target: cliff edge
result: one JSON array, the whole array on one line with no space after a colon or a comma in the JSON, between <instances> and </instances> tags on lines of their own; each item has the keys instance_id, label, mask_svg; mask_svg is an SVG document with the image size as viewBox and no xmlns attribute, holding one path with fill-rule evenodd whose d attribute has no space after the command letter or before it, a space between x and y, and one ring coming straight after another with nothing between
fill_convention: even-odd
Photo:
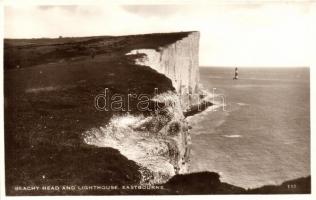
<instances>
[{"instance_id":1,"label":"cliff edge","mask_svg":"<svg viewBox=\"0 0 316 200\"><path fill-rule=\"evenodd\" d=\"M164 75L171 80L174 90L170 90L163 93L154 95L150 100L155 104L163 105L161 107L151 110L149 116L128 114L123 116L116 116L105 126L88 130L85 134L85 140L87 144L103 147L111 147L119 150L123 155L141 165L142 184L156 184L164 183L174 175L189 172L190 145L191 141L187 122L183 114L185 109L196 103L198 95L199 67L198 63L199 43L199 32L190 32L184 37L170 44L163 46L159 46L154 49L135 49L126 54L127 57L132 57L132 61L137 65L149 67Z\"/></svg>"}]
</instances>

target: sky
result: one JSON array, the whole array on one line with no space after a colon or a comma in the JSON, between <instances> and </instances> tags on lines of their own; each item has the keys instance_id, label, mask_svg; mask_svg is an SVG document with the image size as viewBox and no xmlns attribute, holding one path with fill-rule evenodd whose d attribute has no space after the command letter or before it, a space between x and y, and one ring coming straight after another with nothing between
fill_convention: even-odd
<instances>
[{"instance_id":1,"label":"sky","mask_svg":"<svg viewBox=\"0 0 316 200\"><path fill-rule=\"evenodd\" d=\"M200 65L207 66L309 66L316 55L316 26L316 3L304 2L305 3L291 2L284 3L276 2L257 2L251 3L183 4L153 5L122 5L114 4L92 5L44 6L6 6L4 14L4 38L30 38L68 36L121 35L161 32L192 31L200 31Z\"/></svg>"}]
</instances>

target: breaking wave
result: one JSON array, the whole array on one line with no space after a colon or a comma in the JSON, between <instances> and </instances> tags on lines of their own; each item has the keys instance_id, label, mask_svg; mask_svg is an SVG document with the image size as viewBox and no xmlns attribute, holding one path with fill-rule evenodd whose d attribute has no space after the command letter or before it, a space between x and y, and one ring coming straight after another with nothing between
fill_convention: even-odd
<instances>
[{"instance_id":1,"label":"breaking wave","mask_svg":"<svg viewBox=\"0 0 316 200\"><path fill-rule=\"evenodd\" d=\"M83 134L84 142L87 144L99 147L110 147L119 150L121 154L139 164L141 167L140 171L142 175L142 183L163 183L176 174L177 170L181 173L181 169L184 173L186 166L178 166L182 161L185 150L185 145L187 145L187 135L180 133L184 128L183 116L181 108L178 102L179 100L176 94L171 92L162 94L158 95L152 100L160 102L170 103L164 110L156 112L150 116L137 115L127 114L119 116L113 116L108 123L103 126L85 131Z\"/></svg>"}]
</instances>

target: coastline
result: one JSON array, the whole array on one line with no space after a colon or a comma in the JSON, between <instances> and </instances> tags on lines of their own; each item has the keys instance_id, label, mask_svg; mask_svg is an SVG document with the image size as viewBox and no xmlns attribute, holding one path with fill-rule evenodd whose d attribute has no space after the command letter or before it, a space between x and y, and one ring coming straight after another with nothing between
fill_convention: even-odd
<instances>
[{"instance_id":1,"label":"coastline","mask_svg":"<svg viewBox=\"0 0 316 200\"><path fill-rule=\"evenodd\" d=\"M132 36L113 37L100 38L96 40L84 39L86 44L98 45L99 50L93 60L86 51L82 51L82 42L77 42L54 45L46 45L48 54L35 46L22 46L31 59L21 62L22 69L13 69L18 61L13 59L20 56L11 50L20 46L7 48L5 56L12 56L10 62L5 69L5 96L8 100L5 105L6 181L6 191L8 195L64 195L135 194L134 190L96 191L24 191L16 192L13 187L22 184L29 185L136 185L148 184L157 185L161 184L165 186L162 190L154 191L158 194L235 194L250 192L248 190L226 183L221 182L219 174L215 172L199 172L189 173L187 164L190 160L190 151L188 147L191 141L192 131L186 122L191 118L202 115L221 106L215 102L204 100L201 105L192 105L190 110L182 110L179 99L171 99L172 106L168 107L160 113L138 112L136 102L131 105L132 111L126 116L120 111L106 112L96 111L93 100L99 94L104 92L104 88L111 88L112 92L126 95L130 93L142 94L147 93L152 95L155 87L159 88L161 100L168 99L170 90L174 95L181 91L181 87L175 88L173 84L177 80L171 80L168 76L178 75L175 70L169 69L170 74L157 73L165 68L159 63L155 66L158 70L146 65L142 66L135 63L135 56L127 55L136 46L142 49L155 48L162 46L169 49L165 50L164 59L169 64L174 62L174 54L177 48L173 45L167 45L180 39L182 45L187 45L182 53L190 53L189 45L183 40L188 33L175 33ZM185 81L183 93L197 89L190 86L190 81L198 81L200 74L194 74ZM287 191L282 189L274 192L302 193L309 192L308 177L301 184L307 185L306 189ZM70 50L74 54L69 54L67 58L54 57L59 51ZM137 120L139 126L132 126L129 122L135 122L133 117L141 114L145 117ZM39 60L32 52L43 53L47 60ZM91 134L94 141L86 144L85 137L87 132ZM196 73L199 71L188 63L187 71ZM153 194L151 190L146 192L140 190L138 194ZM104 46L103 40L116 45ZM74 49L82 56L77 60L73 60L77 55ZM55 64L46 64L53 56ZM190 38L189 43L198 41L197 36L193 42ZM151 133L136 135L135 129L139 133ZM193 60L197 61L197 51Z\"/></svg>"}]
</instances>

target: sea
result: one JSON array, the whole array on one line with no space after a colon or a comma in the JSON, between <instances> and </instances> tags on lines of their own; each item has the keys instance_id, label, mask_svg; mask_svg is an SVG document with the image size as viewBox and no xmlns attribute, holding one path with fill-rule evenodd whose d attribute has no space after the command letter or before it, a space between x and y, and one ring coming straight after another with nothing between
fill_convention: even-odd
<instances>
[{"instance_id":1,"label":"sea","mask_svg":"<svg viewBox=\"0 0 316 200\"><path fill-rule=\"evenodd\" d=\"M210 171L220 173L221 181L245 188L254 188L272 184L280 184L285 181L310 175L310 75L309 68L300 67L282 68L271 67L267 68L239 67L239 80L233 80L234 72L234 67L200 67L200 81L205 89L216 94L216 101L221 105L216 108L210 107L205 111L188 118L191 127L192 153L190 164L190 172Z\"/></svg>"}]
</instances>

